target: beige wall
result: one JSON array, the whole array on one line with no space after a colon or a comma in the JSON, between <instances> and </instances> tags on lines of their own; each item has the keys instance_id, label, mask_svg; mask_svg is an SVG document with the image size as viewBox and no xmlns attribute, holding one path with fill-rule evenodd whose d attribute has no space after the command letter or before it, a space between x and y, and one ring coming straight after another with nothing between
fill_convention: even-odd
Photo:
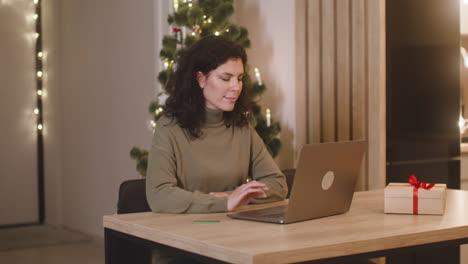
<instances>
[{"instance_id":1,"label":"beige wall","mask_svg":"<svg viewBox=\"0 0 468 264\"><path fill-rule=\"evenodd\" d=\"M135 169L135 162L129 158L129 151L133 145L146 147L150 144L151 132L147 125L150 117L147 111L148 104L155 97L156 55L154 18L155 8L153 0L137 1L115 0L70 0L47 3L45 9L51 16L46 20L45 30L50 33L45 49L49 50L48 80L46 110L50 115L46 117L46 124L49 128L46 140L46 160L48 221L91 234L102 236L102 215L115 213L117 200L118 186L125 179L139 177Z\"/></svg>"},{"instance_id":2,"label":"beige wall","mask_svg":"<svg viewBox=\"0 0 468 264\"><path fill-rule=\"evenodd\" d=\"M44 96L43 94L44 130L43 130L45 146L44 146L45 158L44 156L45 176L45 222L49 224L57 225L61 224L63 219L62 200L62 174L63 150L62 146L63 138L62 127L63 113L61 77L61 33L60 18L60 10L62 1L58 0L43 1L42 9L43 37L43 68L44 72L43 83Z\"/></svg>"},{"instance_id":3,"label":"beige wall","mask_svg":"<svg viewBox=\"0 0 468 264\"><path fill-rule=\"evenodd\" d=\"M385 172L385 113L384 24L384 0L345 0L336 2L325 0L299 0L293 1L271 0L237 0L235 17L237 23L248 28L252 46L248 51L250 68L259 67L267 89L260 102L263 108L271 108L273 115L282 125L281 138L283 147L276 161L282 169L294 167L301 147L306 143L319 142L321 135L326 141L345 140L363 138L368 140L370 146L366 165L358 189L377 188L384 186ZM336 105L326 102L336 97L340 107L335 109ZM354 105L344 102L344 98L353 98ZM326 110L322 113L319 105L323 102ZM319 90L324 94L318 95L313 90ZM323 34L314 36L314 30ZM367 179L367 170L371 176ZM339 121L336 128L335 121Z\"/></svg>"},{"instance_id":4,"label":"beige wall","mask_svg":"<svg viewBox=\"0 0 468 264\"><path fill-rule=\"evenodd\" d=\"M297 141L296 134L296 91L299 83L296 79L296 73L306 71L296 67L296 9L297 1L271 0L266 1L258 0L236 0L235 5L235 18L237 23L247 28L252 45L247 51L251 68L250 76L254 76L253 67L258 67L261 73L262 79L267 88L260 102L262 109L271 108L272 118L279 121L282 128L280 136L283 146L276 160L281 169L295 167L295 155Z\"/></svg>"},{"instance_id":5,"label":"beige wall","mask_svg":"<svg viewBox=\"0 0 468 264\"><path fill-rule=\"evenodd\" d=\"M385 24L385 0L343 0L339 1L317 0L307 0L307 51L308 56L307 91L303 96L307 96L308 128L308 142L312 143L357 140L366 140L369 145L356 188L358 190L383 187L385 182Z\"/></svg>"}]
</instances>

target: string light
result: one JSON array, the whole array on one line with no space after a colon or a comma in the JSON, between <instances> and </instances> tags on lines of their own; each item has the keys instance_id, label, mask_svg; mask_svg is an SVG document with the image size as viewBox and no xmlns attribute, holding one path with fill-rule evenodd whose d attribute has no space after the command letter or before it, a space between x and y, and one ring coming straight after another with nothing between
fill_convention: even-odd
<instances>
[{"instance_id":1,"label":"string light","mask_svg":"<svg viewBox=\"0 0 468 264\"><path fill-rule=\"evenodd\" d=\"M155 114L158 115L164 110L160 107L159 108L155 110Z\"/></svg>"},{"instance_id":2,"label":"string light","mask_svg":"<svg viewBox=\"0 0 468 264\"><path fill-rule=\"evenodd\" d=\"M191 7L192 7L192 3L189 3L188 6Z\"/></svg>"},{"instance_id":3,"label":"string light","mask_svg":"<svg viewBox=\"0 0 468 264\"><path fill-rule=\"evenodd\" d=\"M226 32L229 32L229 29L226 29Z\"/></svg>"},{"instance_id":4,"label":"string light","mask_svg":"<svg viewBox=\"0 0 468 264\"><path fill-rule=\"evenodd\" d=\"M463 59L463 63L466 69L467 67L468 69L468 54L465 48L464 47L460 47L461 53Z\"/></svg>"},{"instance_id":5,"label":"string light","mask_svg":"<svg viewBox=\"0 0 468 264\"><path fill-rule=\"evenodd\" d=\"M220 33L217 31L215 32L215 36L219 36Z\"/></svg>"},{"instance_id":6,"label":"string light","mask_svg":"<svg viewBox=\"0 0 468 264\"><path fill-rule=\"evenodd\" d=\"M197 34L194 32L192 32L191 35L194 36Z\"/></svg>"},{"instance_id":7,"label":"string light","mask_svg":"<svg viewBox=\"0 0 468 264\"><path fill-rule=\"evenodd\" d=\"M156 126L156 122L153 120L150 121L152 128L155 128Z\"/></svg>"},{"instance_id":8,"label":"string light","mask_svg":"<svg viewBox=\"0 0 468 264\"><path fill-rule=\"evenodd\" d=\"M207 22L210 23L212 22L211 18L209 18Z\"/></svg>"},{"instance_id":9,"label":"string light","mask_svg":"<svg viewBox=\"0 0 468 264\"><path fill-rule=\"evenodd\" d=\"M42 0L33 0L35 6L35 10L33 16L36 26L35 24L36 31L34 32L35 42L35 52L34 54L36 66L35 72L36 78L37 105L33 112L36 116L37 138L37 156L39 167L38 165L39 201L44 201L44 164L44 136L42 132L44 128L43 121L43 111L42 107L43 91L43 66L42 37L40 37L42 33L41 18L42 14L41 10ZM45 207L43 202L39 202L39 222L43 223L45 216Z\"/></svg>"}]
</instances>

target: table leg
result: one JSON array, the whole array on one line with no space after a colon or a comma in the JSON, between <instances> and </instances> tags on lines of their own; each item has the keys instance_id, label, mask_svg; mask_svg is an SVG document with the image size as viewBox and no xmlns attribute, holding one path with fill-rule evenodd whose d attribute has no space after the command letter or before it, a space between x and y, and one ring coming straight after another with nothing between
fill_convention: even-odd
<instances>
[{"instance_id":1,"label":"table leg","mask_svg":"<svg viewBox=\"0 0 468 264\"><path fill-rule=\"evenodd\" d=\"M449 247L444 247L434 250L419 250L412 252L408 252L404 254L394 255L388 256L386 259L386 264L436 264L440 263L449 264L460 264L460 246L453 246Z\"/></svg>"},{"instance_id":2,"label":"table leg","mask_svg":"<svg viewBox=\"0 0 468 264\"><path fill-rule=\"evenodd\" d=\"M151 257L151 250L148 246L143 244L136 239L133 239L133 237L110 229L105 228L105 264L124 264L128 263L135 264L141 263L142 264L149 264L152 262Z\"/></svg>"}]
</instances>

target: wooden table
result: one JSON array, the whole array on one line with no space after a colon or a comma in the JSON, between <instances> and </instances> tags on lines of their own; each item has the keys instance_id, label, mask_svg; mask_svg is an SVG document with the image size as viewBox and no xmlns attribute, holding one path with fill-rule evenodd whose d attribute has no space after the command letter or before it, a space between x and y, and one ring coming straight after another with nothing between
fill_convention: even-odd
<instances>
[{"instance_id":1,"label":"wooden table","mask_svg":"<svg viewBox=\"0 0 468 264\"><path fill-rule=\"evenodd\" d=\"M383 214L383 190L376 191L357 192L354 197L350 211L344 214L285 225L230 219L225 213L211 214L167 214L143 213L103 216L107 242L110 232L124 234L124 238L134 238L151 243L155 242L223 261L233 263L287 263L334 258L359 254L371 257L380 256L390 252L423 245L441 245L447 243L454 245L468 243L468 191L448 190L447 197L446 211L443 216L425 215L405 215ZM192 223L201 220L219 220L219 223ZM106 247L106 260L114 253L112 248ZM246 206L240 210L252 209L260 206Z\"/></svg>"}]
</instances>

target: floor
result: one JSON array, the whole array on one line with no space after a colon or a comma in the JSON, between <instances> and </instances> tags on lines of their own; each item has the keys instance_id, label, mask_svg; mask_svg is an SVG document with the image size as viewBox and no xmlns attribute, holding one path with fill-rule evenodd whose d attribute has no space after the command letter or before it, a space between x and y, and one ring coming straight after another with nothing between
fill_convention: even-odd
<instances>
[{"instance_id":1,"label":"floor","mask_svg":"<svg viewBox=\"0 0 468 264\"><path fill-rule=\"evenodd\" d=\"M23 227L7 228L0 229L0 263L5 263L24 264L29 263L46 264L54 264L65 263L72 264L77 263L96 264L100 264L104 263L104 242L102 238L94 238L88 235L71 230L44 225L32 225Z\"/></svg>"},{"instance_id":2,"label":"floor","mask_svg":"<svg viewBox=\"0 0 468 264\"><path fill-rule=\"evenodd\" d=\"M38 247L15 250L4 251L0 251L0 263L5 263L24 264L28 263L43 264L60 264L64 263L71 264L104 264L104 244L102 239L98 239L86 242L79 242L67 244L50 246Z\"/></svg>"},{"instance_id":3,"label":"floor","mask_svg":"<svg viewBox=\"0 0 468 264\"><path fill-rule=\"evenodd\" d=\"M105 262L104 257L104 242L102 238L93 238L83 241L77 240L60 244L51 244L43 246L36 246L36 247L0 250L0 263L4 263L25 264L29 263L42 264L60 264L64 263L73 264L83 263L90 264L101 264ZM463 166L463 161L462 163L462 189L468 190L468 167ZM461 264L468 264L468 245L466 245L461 247ZM374 262L378 263L385 263L381 260ZM466 163L468 166L468 156L466 156Z\"/></svg>"}]
</instances>

